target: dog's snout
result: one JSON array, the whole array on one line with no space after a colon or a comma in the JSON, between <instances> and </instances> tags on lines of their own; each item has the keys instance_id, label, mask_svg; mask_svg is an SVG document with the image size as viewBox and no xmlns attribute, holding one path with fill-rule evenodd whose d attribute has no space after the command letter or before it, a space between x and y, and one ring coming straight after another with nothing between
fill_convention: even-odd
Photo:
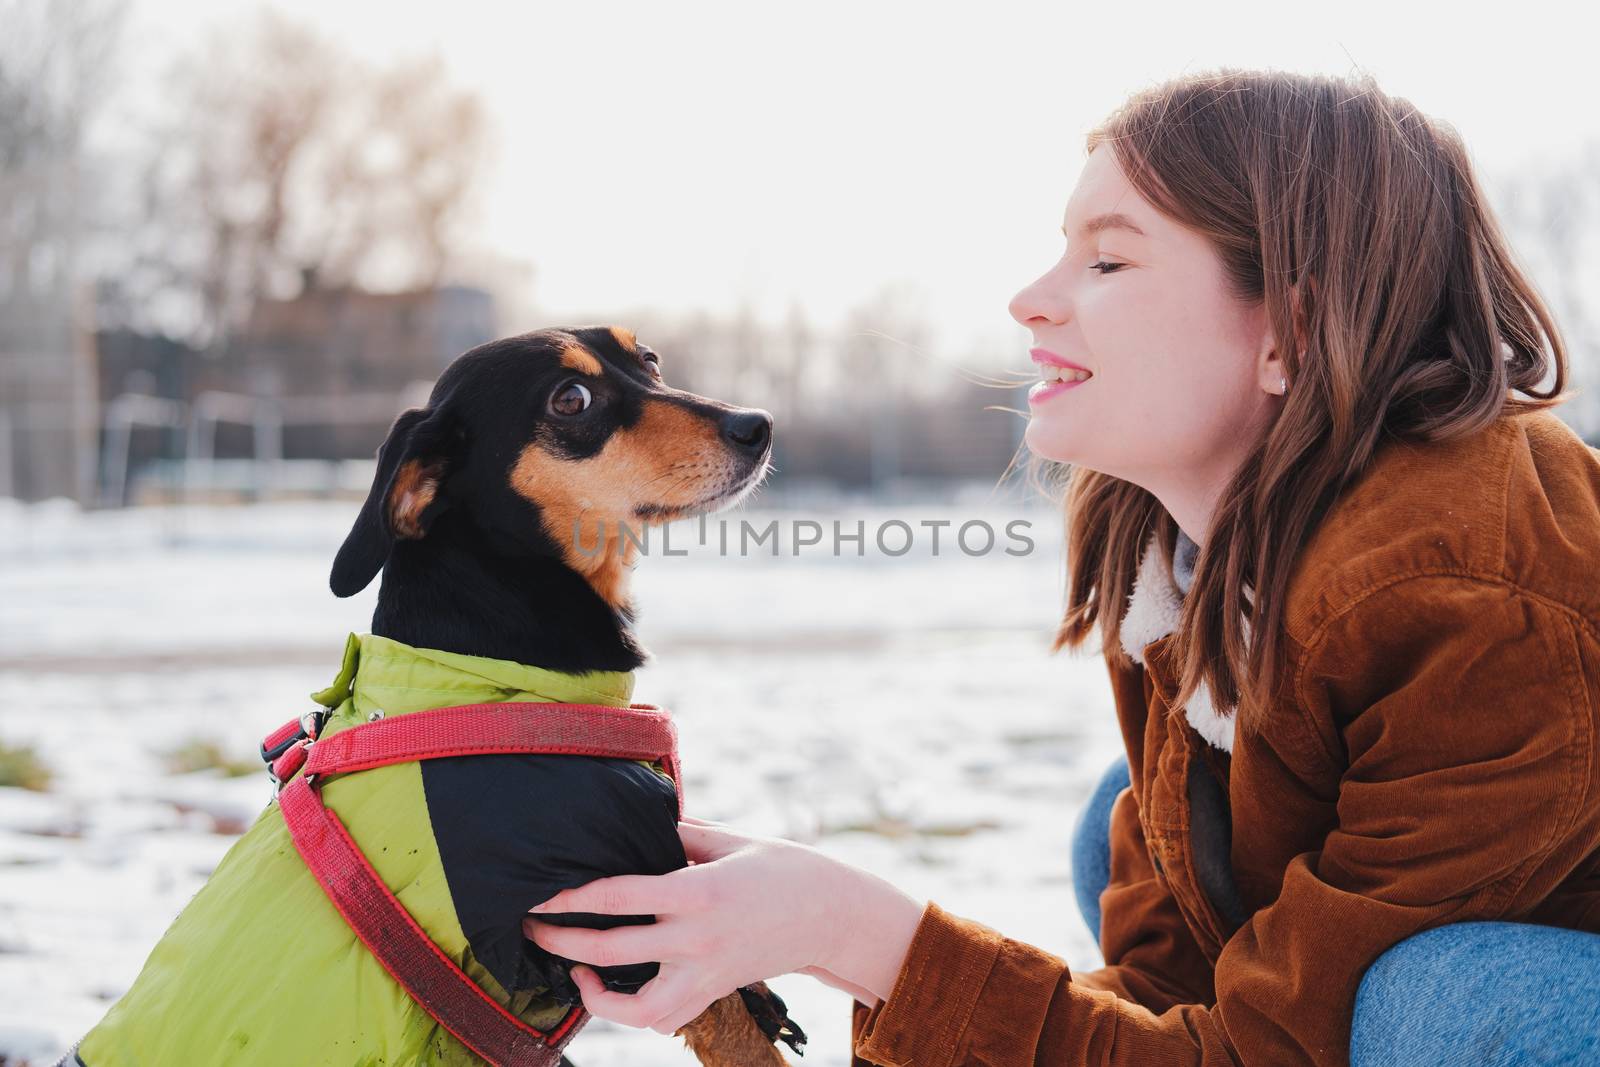
<instances>
[{"instance_id":1,"label":"dog's snout","mask_svg":"<svg viewBox=\"0 0 1600 1067\"><path fill-rule=\"evenodd\" d=\"M767 412L759 409L745 409L731 412L723 418L721 429L724 437L740 449L758 455L766 449L771 439L772 416Z\"/></svg>"}]
</instances>

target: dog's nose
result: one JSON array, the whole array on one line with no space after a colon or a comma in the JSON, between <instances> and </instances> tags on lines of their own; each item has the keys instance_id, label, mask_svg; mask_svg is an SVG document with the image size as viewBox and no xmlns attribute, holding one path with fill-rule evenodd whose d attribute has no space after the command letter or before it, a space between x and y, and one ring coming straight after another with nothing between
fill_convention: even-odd
<instances>
[{"instance_id":1,"label":"dog's nose","mask_svg":"<svg viewBox=\"0 0 1600 1067\"><path fill-rule=\"evenodd\" d=\"M758 455L765 450L771 438L772 417L768 412L758 409L746 409L732 412L724 417L721 427L724 437L739 448Z\"/></svg>"}]
</instances>

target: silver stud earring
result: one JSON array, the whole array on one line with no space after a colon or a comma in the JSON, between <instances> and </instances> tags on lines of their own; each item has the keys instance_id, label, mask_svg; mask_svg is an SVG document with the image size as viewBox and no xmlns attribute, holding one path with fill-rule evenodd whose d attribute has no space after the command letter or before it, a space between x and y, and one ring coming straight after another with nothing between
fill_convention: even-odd
<instances>
[{"instance_id":1,"label":"silver stud earring","mask_svg":"<svg viewBox=\"0 0 1600 1067\"><path fill-rule=\"evenodd\" d=\"M1280 377L1280 385L1278 391L1280 395L1286 395L1287 387L1287 381L1286 377Z\"/></svg>"}]
</instances>

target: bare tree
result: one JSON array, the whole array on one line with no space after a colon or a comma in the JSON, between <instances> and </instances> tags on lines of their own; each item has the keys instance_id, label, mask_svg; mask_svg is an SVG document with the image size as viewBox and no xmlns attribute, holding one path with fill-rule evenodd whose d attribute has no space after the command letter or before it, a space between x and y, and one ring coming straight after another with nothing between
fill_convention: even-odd
<instances>
[{"instance_id":1,"label":"bare tree","mask_svg":"<svg viewBox=\"0 0 1600 1067\"><path fill-rule=\"evenodd\" d=\"M138 328L157 329L219 351L264 298L289 298L311 289L432 287L449 271L458 243L457 225L482 159L487 120L477 97L452 86L437 59L410 60L376 70L284 16L265 12L248 33L218 34L202 52L185 57L167 77L165 97L172 119L153 128L143 170L141 216L116 299L117 316Z\"/></svg>"},{"instance_id":2,"label":"bare tree","mask_svg":"<svg viewBox=\"0 0 1600 1067\"><path fill-rule=\"evenodd\" d=\"M0 0L0 145L0 328L9 344L63 343L61 333L48 338L17 336L60 327L49 325L65 315L39 315L40 310L64 312L72 299L89 192L86 185L85 132L106 96L123 9L119 3L22 0Z\"/></svg>"}]
</instances>

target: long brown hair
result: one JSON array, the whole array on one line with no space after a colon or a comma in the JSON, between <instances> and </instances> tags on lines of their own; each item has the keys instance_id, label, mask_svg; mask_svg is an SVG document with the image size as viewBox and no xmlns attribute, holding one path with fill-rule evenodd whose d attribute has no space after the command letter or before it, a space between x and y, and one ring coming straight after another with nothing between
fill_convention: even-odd
<instances>
[{"instance_id":1,"label":"long brown hair","mask_svg":"<svg viewBox=\"0 0 1600 1067\"><path fill-rule=\"evenodd\" d=\"M1233 296L1264 305L1285 366L1289 388L1279 414L1247 456L1219 501L1199 554L1170 655L1181 672L1178 707L1204 678L1218 708L1238 706L1241 729L1254 729L1279 681L1284 602L1294 559L1339 491L1363 472L1385 437L1433 441L1473 434L1503 415L1544 409L1566 401L1567 350L1552 316L1515 258L1472 169L1468 153L1456 129L1379 90L1372 79L1224 68L1181 77L1137 93L1087 136L1087 150L1110 149L1131 183L1156 209L1209 238L1220 255ZM1080 645L1100 623L1103 654L1120 655L1120 623L1146 541L1155 533L1168 578L1179 528L1153 493L1122 479L1075 466L1066 481L1067 607L1051 651ZM1555 381L1546 393L1536 387L1553 367Z\"/></svg>"}]
</instances>

